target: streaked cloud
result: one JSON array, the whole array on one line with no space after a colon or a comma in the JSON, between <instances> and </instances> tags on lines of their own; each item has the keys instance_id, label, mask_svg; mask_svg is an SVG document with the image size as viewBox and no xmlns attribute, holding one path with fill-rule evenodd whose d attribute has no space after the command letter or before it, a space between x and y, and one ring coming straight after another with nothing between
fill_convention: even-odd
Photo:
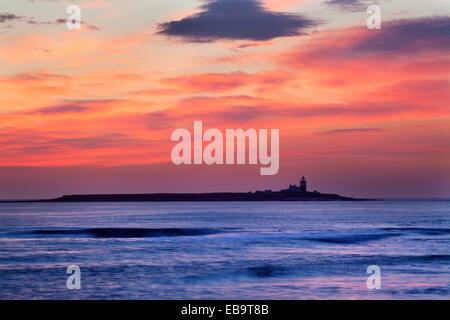
<instances>
[{"instance_id":1,"label":"streaked cloud","mask_svg":"<svg viewBox=\"0 0 450 320\"><path fill-rule=\"evenodd\" d=\"M66 25L68 19L64 18L49 20L42 20L36 17L24 16L19 16L15 14L11 13L3 12L5 13L0 13L0 23L11 22L17 21L18 22L22 22L31 25ZM89 24L82 21L80 23L89 29L98 31L100 28L94 25Z\"/></svg>"},{"instance_id":2,"label":"streaked cloud","mask_svg":"<svg viewBox=\"0 0 450 320\"><path fill-rule=\"evenodd\" d=\"M67 23L67 19L57 19L50 21L41 21L31 18L26 21L28 24L35 25L64 25L64 27ZM91 30L97 31L101 30L100 28L94 25L88 24L83 21L80 21L81 25L86 27Z\"/></svg>"},{"instance_id":3,"label":"streaked cloud","mask_svg":"<svg viewBox=\"0 0 450 320\"><path fill-rule=\"evenodd\" d=\"M338 129L326 131L319 132L318 134L326 135L333 134L341 134L354 133L358 134L362 133L379 132L383 131L383 129L381 128L346 128L344 129Z\"/></svg>"},{"instance_id":4,"label":"streaked cloud","mask_svg":"<svg viewBox=\"0 0 450 320\"><path fill-rule=\"evenodd\" d=\"M187 92L218 92L231 91L235 89L254 86L261 87L269 87L280 86L289 81L289 79L295 76L288 72L282 71L268 71L255 74L250 74L242 72L224 73L191 74L189 74L173 78L166 78L162 80L162 83L180 88Z\"/></svg>"},{"instance_id":5,"label":"streaked cloud","mask_svg":"<svg viewBox=\"0 0 450 320\"><path fill-rule=\"evenodd\" d=\"M78 105L70 104L64 104L66 105L61 105L49 107L41 108L34 111L35 113L50 114L67 113L71 113L75 112L77 113L89 110L89 108Z\"/></svg>"},{"instance_id":6,"label":"streaked cloud","mask_svg":"<svg viewBox=\"0 0 450 320\"><path fill-rule=\"evenodd\" d=\"M352 11L365 11L366 8L371 4L375 4L376 2L368 0L329 0L324 2L327 5L337 8L341 10Z\"/></svg>"},{"instance_id":7,"label":"streaked cloud","mask_svg":"<svg viewBox=\"0 0 450 320\"><path fill-rule=\"evenodd\" d=\"M8 13L0 13L0 23L13 21L20 20L23 18L23 17L15 15L16 14Z\"/></svg>"},{"instance_id":8,"label":"streaked cloud","mask_svg":"<svg viewBox=\"0 0 450 320\"><path fill-rule=\"evenodd\" d=\"M448 40L450 33L450 16L443 16L441 17L432 17L394 21L384 23L382 32L373 32L360 39L346 49L347 54L368 55L372 55L380 53L399 54L416 54L420 51L443 50L450 51L450 41Z\"/></svg>"}]
</instances>

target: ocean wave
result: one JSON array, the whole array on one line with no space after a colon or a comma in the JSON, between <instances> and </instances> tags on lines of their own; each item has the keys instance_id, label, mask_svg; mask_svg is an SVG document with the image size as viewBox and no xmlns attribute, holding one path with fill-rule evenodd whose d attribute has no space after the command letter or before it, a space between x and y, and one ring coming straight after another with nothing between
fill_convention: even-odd
<instances>
[{"instance_id":1,"label":"ocean wave","mask_svg":"<svg viewBox=\"0 0 450 320\"><path fill-rule=\"evenodd\" d=\"M425 235L441 235L450 234L450 229L448 228L435 228L415 227L389 227L385 228L381 228L380 230L389 231L409 231Z\"/></svg>"},{"instance_id":2,"label":"ocean wave","mask_svg":"<svg viewBox=\"0 0 450 320\"><path fill-rule=\"evenodd\" d=\"M252 276L259 278L265 278L279 276L286 275L292 272L288 267L279 266L275 265L265 264L266 265L256 266L246 268L246 272Z\"/></svg>"},{"instance_id":3,"label":"ocean wave","mask_svg":"<svg viewBox=\"0 0 450 320\"><path fill-rule=\"evenodd\" d=\"M324 235L318 236L302 237L297 239L312 241L329 243L344 244L354 244L358 243L378 240L401 235L397 233L382 233L380 234L356 234L338 235L332 236Z\"/></svg>"},{"instance_id":4,"label":"ocean wave","mask_svg":"<svg viewBox=\"0 0 450 320\"><path fill-rule=\"evenodd\" d=\"M196 228L195 228L87 228L83 229L59 229L33 230L29 232L25 232L25 234L30 234L40 236L83 236L101 238L141 238L164 237L195 236L200 236L218 234L228 232L227 229Z\"/></svg>"},{"instance_id":5,"label":"ocean wave","mask_svg":"<svg viewBox=\"0 0 450 320\"><path fill-rule=\"evenodd\" d=\"M413 256L407 256L406 259L412 262L431 262L446 261L450 261L450 255L444 255L434 254L432 255L420 255L416 256L412 255Z\"/></svg>"}]
</instances>

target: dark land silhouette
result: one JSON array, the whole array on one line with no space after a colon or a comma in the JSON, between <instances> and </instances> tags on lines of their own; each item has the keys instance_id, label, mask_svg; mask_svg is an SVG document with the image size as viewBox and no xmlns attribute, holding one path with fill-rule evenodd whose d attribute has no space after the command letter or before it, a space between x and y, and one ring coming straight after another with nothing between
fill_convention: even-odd
<instances>
[{"instance_id":1,"label":"dark land silhouette","mask_svg":"<svg viewBox=\"0 0 450 320\"><path fill-rule=\"evenodd\" d=\"M335 194L323 194L318 192L290 193L281 191L268 193L260 191L259 192L239 193L226 192L220 193L165 193L143 194L101 194L79 195L67 195L54 199L40 201L53 202L133 202L137 201L160 202L174 202L178 201L182 202L195 201L335 201L339 200L344 201L353 201L370 200L368 199L358 199L349 197L345 197Z\"/></svg>"},{"instance_id":2,"label":"dark land silhouette","mask_svg":"<svg viewBox=\"0 0 450 320\"><path fill-rule=\"evenodd\" d=\"M371 199L359 199L341 196L337 194L329 194L321 193L316 191L312 192L307 191L306 184L306 180L303 176L299 185L290 185L288 189L277 191L268 190L252 192L226 192L204 193L162 193L140 194L106 194L66 195L54 199L38 200L33 200L30 202L173 202L228 201L354 201L373 200Z\"/></svg>"}]
</instances>

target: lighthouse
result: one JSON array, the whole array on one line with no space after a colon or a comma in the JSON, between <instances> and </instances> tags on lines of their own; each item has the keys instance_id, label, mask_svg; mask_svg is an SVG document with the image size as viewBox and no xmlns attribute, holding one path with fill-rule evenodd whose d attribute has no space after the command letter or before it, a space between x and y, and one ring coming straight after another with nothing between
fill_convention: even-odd
<instances>
[{"instance_id":1,"label":"lighthouse","mask_svg":"<svg viewBox=\"0 0 450 320\"><path fill-rule=\"evenodd\" d=\"M307 191L307 187L306 186L307 182L304 176L303 175L300 181L300 190L301 192L305 192Z\"/></svg>"}]
</instances>

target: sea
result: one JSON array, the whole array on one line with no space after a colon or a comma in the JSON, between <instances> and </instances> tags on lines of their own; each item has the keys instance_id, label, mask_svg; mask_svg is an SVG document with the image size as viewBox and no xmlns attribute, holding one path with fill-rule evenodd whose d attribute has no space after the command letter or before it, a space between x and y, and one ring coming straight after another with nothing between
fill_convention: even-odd
<instances>
[{"instance_id":1,"label":"sea","mask_svg":"<svg viewBox=\"0 0 450 320\"><path fill-rule=\"evenodd\" d=\"M0 299L272 299L450 299L450 200L384 200L352 202L169 202L165 203L137 202L103 203L0 203Z\"/></svg>"}]
</instances>

